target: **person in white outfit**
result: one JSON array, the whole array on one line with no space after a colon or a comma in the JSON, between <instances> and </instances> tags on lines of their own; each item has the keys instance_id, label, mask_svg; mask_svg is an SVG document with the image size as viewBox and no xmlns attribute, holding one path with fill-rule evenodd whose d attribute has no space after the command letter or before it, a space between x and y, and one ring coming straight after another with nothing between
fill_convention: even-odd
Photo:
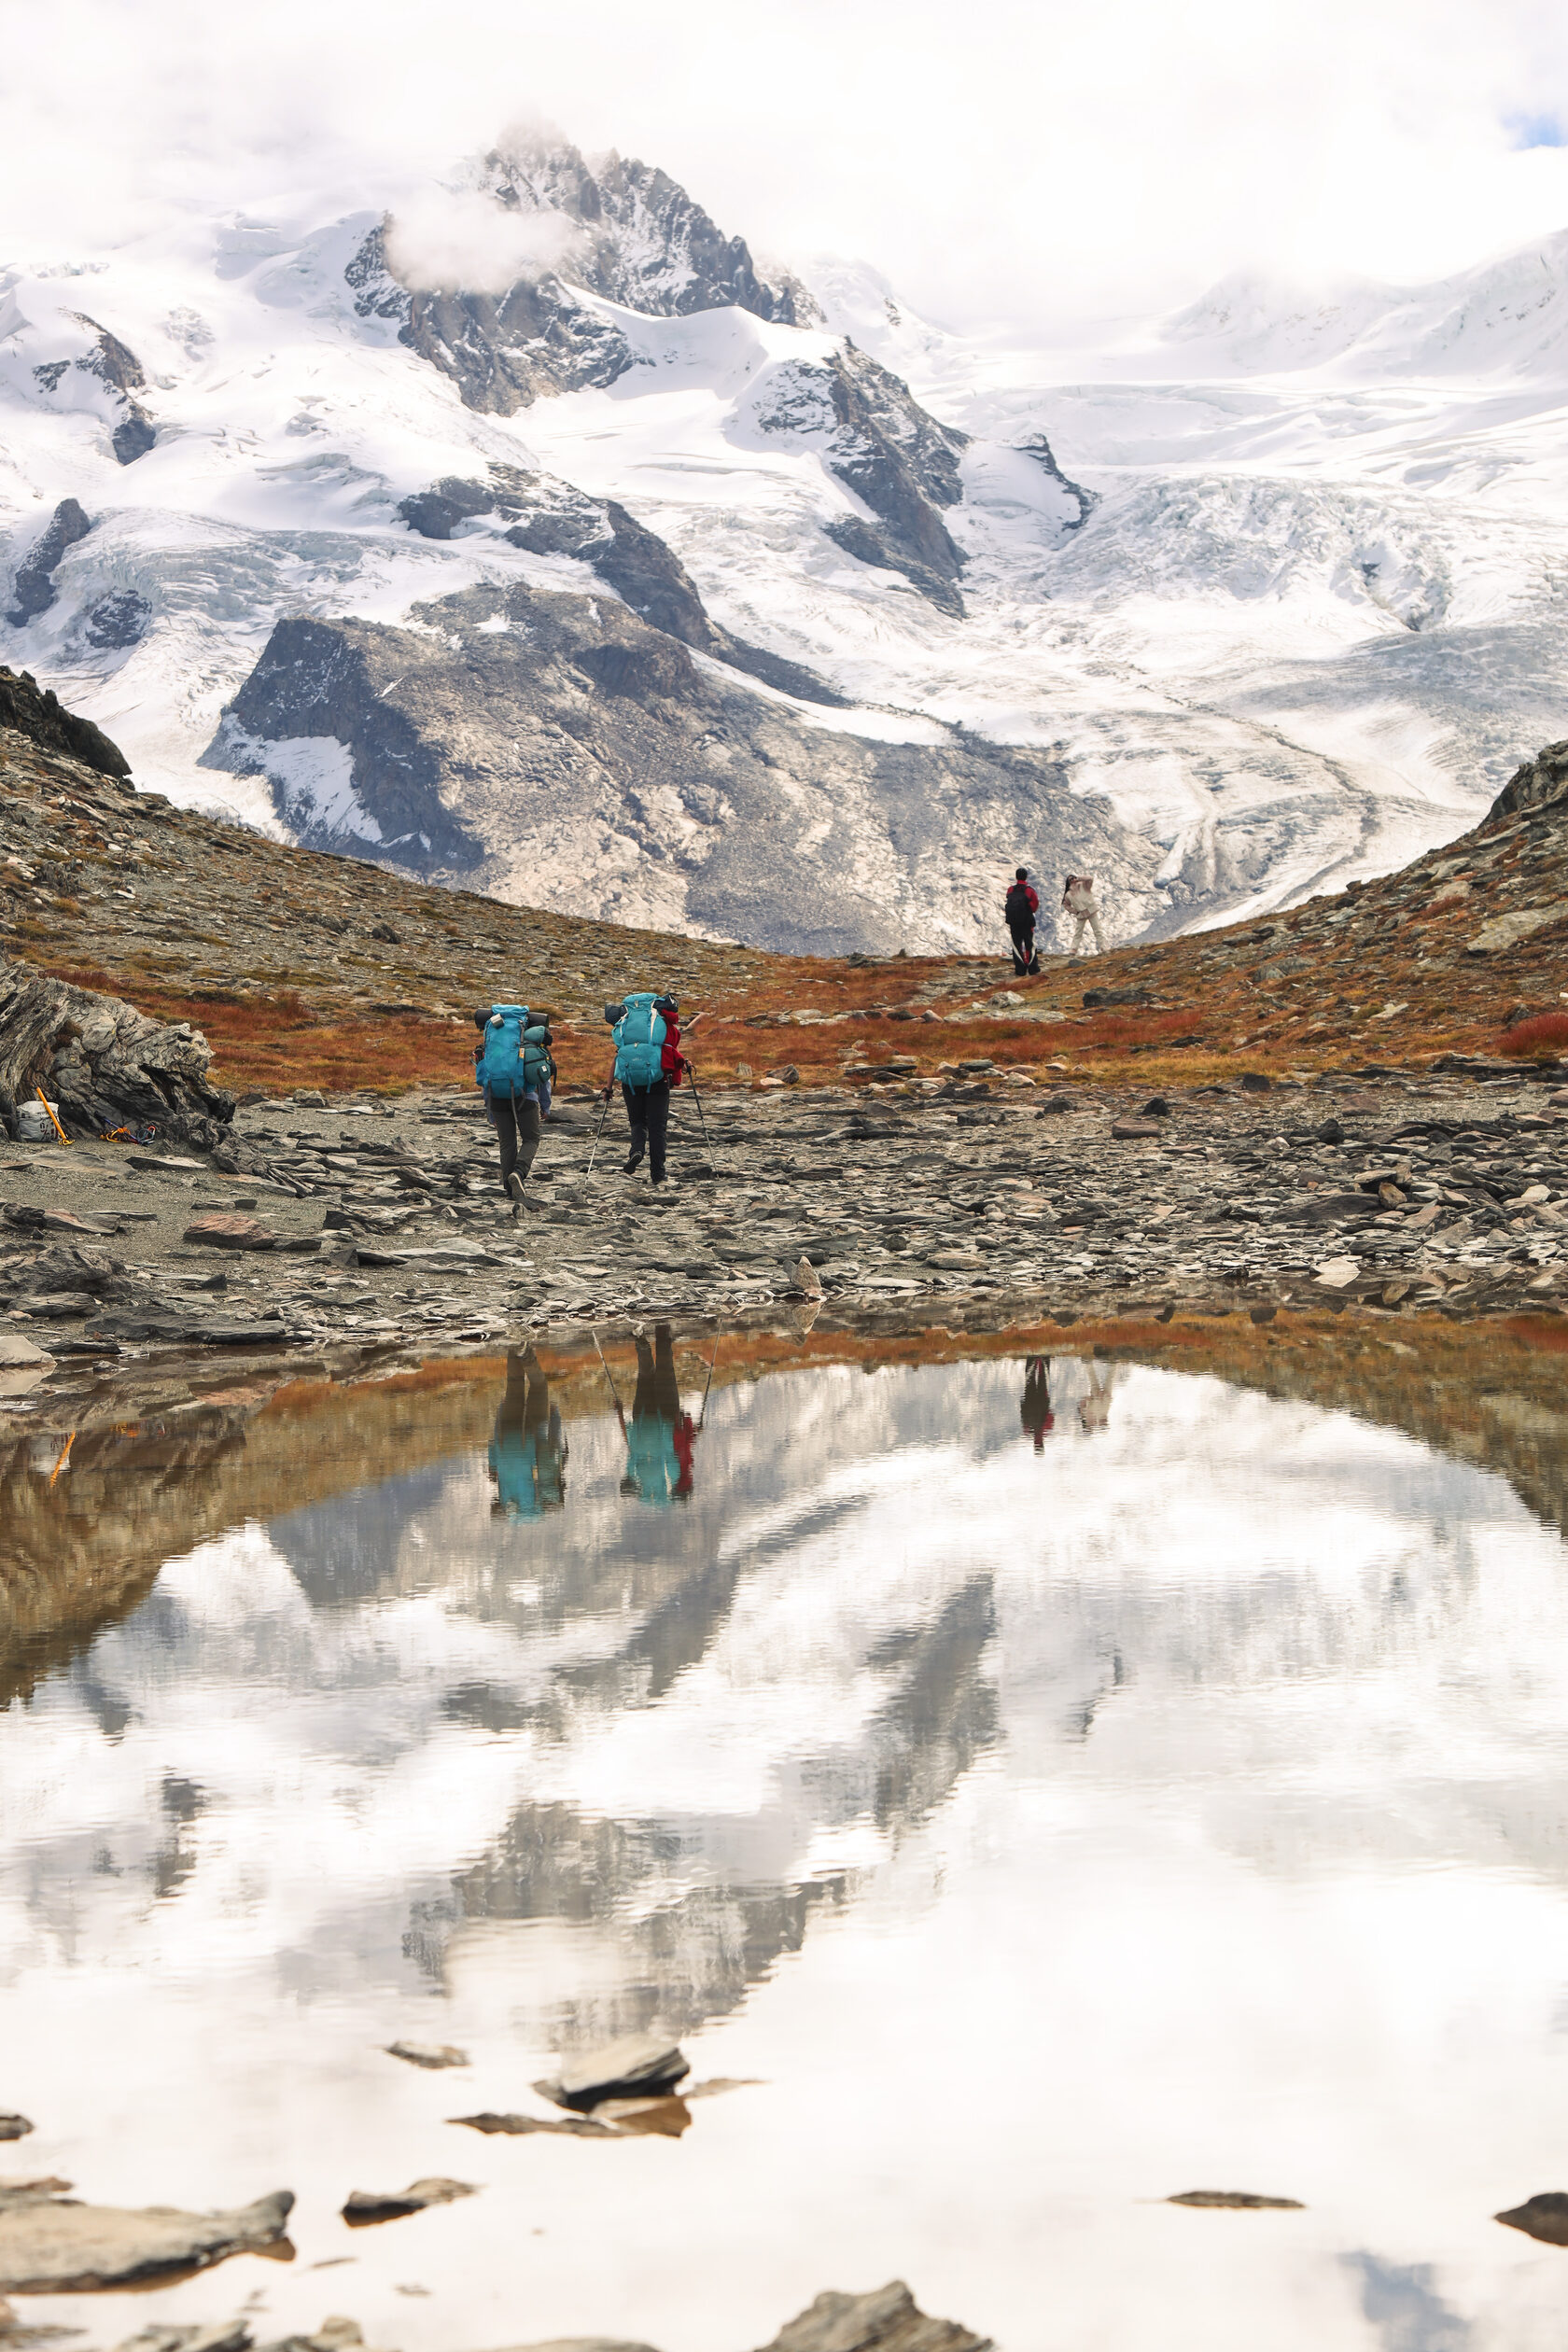
<instances>
[{"instance_id":1,"label":"person in white outfit","mask_svg":"<svg viewBox=\"0 0 1568 2352\"><path fill-rule=\"evenodd\" d=\"M1069 875L1066 879L1061 902L1063 909L1074 919L1074 930L1070 953L1075 957L1080 951L1085 928L1092 931L1097 953L1105 953L1105 944L1094 894L1094 877Z\"/></svg>"}]
</instances>

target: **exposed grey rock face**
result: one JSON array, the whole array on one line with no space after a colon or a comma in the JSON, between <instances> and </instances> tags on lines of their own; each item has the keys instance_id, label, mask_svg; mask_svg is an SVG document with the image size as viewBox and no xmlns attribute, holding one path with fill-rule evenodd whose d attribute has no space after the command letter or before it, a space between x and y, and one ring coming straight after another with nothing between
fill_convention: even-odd
<instances>
[{"instance_id":1,"label":"exposed grey rock face","mask_svg":"<svg viewBox=\"0 0 1568 2352\"><path fill-rule=\"evenodd\" d=\"M920 2310L904 2282L895 2280L879 2289L858 2295L829 2290L818 2296L810 2306L782 2329L764 2352L989 2352L988 2342L957 2322L931 2317Z\"/></svg>"},{"instance_id":2,"label":"exposed grey rock face","mask_svg":"<svg viewBox=\"0 0 1568 2352\"><path fill-rule=\"evenodd\" d=\"M669 317L735 304L760 317L796 324L810 301L793 283L770 287L759 277L744 240L724 237L707 214L666 173L612 153L591 165L566 143L528 142L492 154L483 185L502 210L555 216L571 241L560 271L529 271L497 296L462 289L414 290L399 283L392 265L386 223L374 230L344 270L359 315L398 322L399 338L452 378L470 409L511 415L541 393L609 385L636 363L626 335L584 301L578 288L648 314Z\"/></svg>"},{"instance_id":3,"label":"exposed grey rock face","mask_svg":"<svg viewBox=\"0 0 1568 2352\"><path fill-rule=\"evenodd\" d=\"M962 494L957 461L969 437L931 418L898 378L849 343L824 362L789 361L767 374L749 410L749 421L764 433L821 441L824 463L872 511L875 523L853 515L828 524L829 536L858 560L902 573L940 609L959 616L964 609L956 585L965 559L936 511L959 504Z\"/></svg>"},{"instance_id":4,"label":"exposed grey rock face","mask_svg":"<svg viewBox=\"0 0 1568 2352\"><path fill-rule=\"evenodd\" d=\"M86 537L93 526L75 497L61 499L45 529L15 576L13 609L5 616L14 627L22 627L55 602L54 569L68 548Z\"/></svg>"},{"instance_id":5,"label":"exposed grey rock face","mask_svg":"<svg viewBox=\"0 0 1568 2352\"><path fill-rule=\"evenodd\" d=\"M959 735L936 745L889 743L810 725L801 713L765 701L619 604L514 585L480 587L417 610L421 630L299 618L280 623L203 759L235 773L267 774L270 747L301 740L344 747L353 795L315 804L275 764L274 792L286 819L310 845L378 857L524 903L593 905L601 913L820 953L930 943L969 926L973 890L1015 865L1021 838L1042 866L1097 873L1110 890L1150 887L1160 851L1117 825L1103 803L1072 796L1049 755Z\"/></svg>"},{"instance_id":6,"label":"exposed grey rock face","mask_svg":"<svg viewBox=\"0 0 1568 2352\"><path fill-rule=\"evenodd\" d=\"M131 765L120 751L94 723L65 708L51 690L40 689L29 671L16 672L0 665L0 729L14 730L46 750L63 752L102 774L116 777L129 777Z\"/></svg>"},{"instance_id":7,"label":"exposed grey rock face","mask_svg":"<svg viewBox=\"0 0 1568 2352\"><path fill-rule=\"evenodd\" d=\"M125 650L138 642L146 631L152 610L147 601L133 590L116 591L97 600L86 612L84 624L87 642L97 651Z\"/></svg>"},{"instance_id":8,"label":"exposed grey rock face","mask_svg":"<svg viewBox=\"0 0 1568 2352\"><path fill-rule=\"evenodd\" d=\"M496 516L508 542L533 553L567 556L588 564L641 617L675 638L798 698L840 707L846 699L803 666L736 639L712 623L691 577L668 545L615 501L595 499L553 478L493 465L489 483L450 477L401 501L399 511L411 526L427 539L449 539L462 524Z\"/></svg>"},{"instance_id":9,"label":"exposed grey rock face","mask_svg":"<svg viewBox=\"0 0 1568 2352\"><path fill-rule=\"evenodd\" d=\"M570 262L569 276L603 298L656 315L682 315L733 304L764 319L800 325L798 287L764 284L743 238L725 238L709 217L665 171L611 152L590 162L568 143L524 138L488 158L487 182L498 200L512 209L555 211L578 226L580 236Z\"/></svg>"},{"instance_id":10,"label":"exposed grey rock face","mask_svg":"<svg viewBox=\"0 0 1568 2352\"><path fill-rule=\"evenodd\" d=\"M123 413L111 431L111 441L116 456L123 466L132 463L154 445L157 436L154 425L134 395L146 387L146 375L134 354L115 335L84 314L77 314L77 322L95 336L94 348L73 363L79 369L97 376L111 391L119 395Z\"/></svg>"},{"instance_id":11,"label":"exposed grey rock face","mask_svg":"<svg viewBox=\"0 0 1568 2352\"><path fill-rule=\"evenodd\" d=\"M1507 816L1518 816L1556 804L1568 796L1568 739L1546 746L1534 758L1522 763L1501 792L1488 813L1487 823Z\"/></svg>"},{"instance_id":12,"label":"exposed grey rock face","mask_svg":"<svg viewBox=\"0 0 1568 2352\"><path fill-rule=\"evenodd\" d=\"M210 1149L232 1114L233 1099L207 1085L212 1055L204 1038L187 1024L170 1027L145 1016L119 998L70 987L27 965L0 961L0 1126L13 1127L17 1101L31 1099L39 1085L59 1103L61 1122L68 1133L95 1136L127 1123L153 1122L166 1135Z\"/></svg>"},{"instance_id":13,"label":"exposed grey rock face","mask_svg":"<svg viewBox=\"0 0 1568 2352\"><path fill-rule=\"evenodd\" d=\"M1070 521L1067 525L1070 530L1081 527L1099 500L1099 494L1085 488L1064 474L1057 461L1044 432L1035 432L1017 444L1067 496L1076 502L1078 512L1076 523Z\"/></svg>"},{"instance_id":14,"label":"exposed grey rock face","mask_svg":"<svg viewBox=\"0 0 1568 2352\"><path fill-rule=\"evenodd\" d=\"M290 2191L281 2190L241 2208L201 2215L164 2207L128 2209L94 2206L46 2195L0 2207L0 2290L20 2293L85 2292L129 2286L164 2275L205 2268L235 2253L273 2247L282 2240L294 2199Z\"/></svg>"}]
</instances>

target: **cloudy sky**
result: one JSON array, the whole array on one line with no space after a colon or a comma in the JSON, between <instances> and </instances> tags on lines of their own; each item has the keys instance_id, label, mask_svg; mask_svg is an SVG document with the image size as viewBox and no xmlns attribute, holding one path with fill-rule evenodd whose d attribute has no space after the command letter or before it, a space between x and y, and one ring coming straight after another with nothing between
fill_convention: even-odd
<instances>
[{"instance_id":1,"label":"cloudy sky","mask_svg":"<svg viewBox=\"0 0 1568 2352\"><path fill-rule=\"evenodd\" d=\"M955 327L1049 339L1078 319L1151 311L1190 299L1223 273L1248 268L1313 284L1351 275L1412 280L1461 268L1568 224L1568 16L1556 0L778 0L749 9L731 0L278 0L240 11L186 0L0 0L7 70L0 109L0 261L33 263L141 230L175 203L205 212L387 202L517 119L549 119L589 150L611 145L662 162L763 254L787 259L822 249L874 259L917 307Z\"/></svg>"}]
</instances>

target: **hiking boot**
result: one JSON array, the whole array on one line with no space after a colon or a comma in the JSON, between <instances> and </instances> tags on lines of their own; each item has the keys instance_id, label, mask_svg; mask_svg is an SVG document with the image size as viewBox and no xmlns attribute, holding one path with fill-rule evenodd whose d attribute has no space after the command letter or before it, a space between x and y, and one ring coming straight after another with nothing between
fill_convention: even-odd
<instances>
[{"instance_id":1,"label":"hiking boot","mask_svg":"<svg viewBox=\"0 0 1568 2352\"><path fill-rule=\"evenodd\" d=\"M629 1156L624 1163L623 1172L628 1175L636 1173L641 1164L641 1155L634 1155Z\"/></svg>"}]
</instances>

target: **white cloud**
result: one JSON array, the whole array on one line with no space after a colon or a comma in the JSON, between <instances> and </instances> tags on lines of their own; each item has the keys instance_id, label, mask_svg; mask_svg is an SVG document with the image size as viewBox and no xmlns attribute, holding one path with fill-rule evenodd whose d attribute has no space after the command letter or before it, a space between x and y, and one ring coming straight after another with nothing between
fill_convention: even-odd
<instances>
[{"instance_id":1,"label":"white cloud","mask_svg":"<svg viewBox=\"0 0 1568 2352\"><path fill-rule=\"evenodd\" d=\"M1230 269L1407 279L1439 273L1568 223L1568 148L1518 146L1520 120L1568 119L1568 16L1540 0L1198 0L1178 10L1166 0L979 0L959 14L935 0L784 0L748 15L727 0L603 0L590 12L504 0L278 0L263 13L213 10L205 0L0 0L7 65L0 125L0 210L10 257L134 231L172 200L201 209L388 203L407 215L413 192L520 114L549 113L585 148L612 145L665 164L732 231L773 255L832 247L873 258L917 306L955 324L1047 333L1071 316L1177 303ZM430 267L449 266L433 233Z\"/></svg>"},{"instance_id":2,"label":"white cloud","mask_svg":"<svg viewBox=\"0 0 1568 2352\"><path fill-rule=\"evenodd\" d=\"M416 190L398 204L387 234L387 257L396 274L409 287L499 294L522 277L559 268L566 259L576 236L574 225L558 212L510 212L478 190L429 187Z\"/></svg>"}]
</instances>

